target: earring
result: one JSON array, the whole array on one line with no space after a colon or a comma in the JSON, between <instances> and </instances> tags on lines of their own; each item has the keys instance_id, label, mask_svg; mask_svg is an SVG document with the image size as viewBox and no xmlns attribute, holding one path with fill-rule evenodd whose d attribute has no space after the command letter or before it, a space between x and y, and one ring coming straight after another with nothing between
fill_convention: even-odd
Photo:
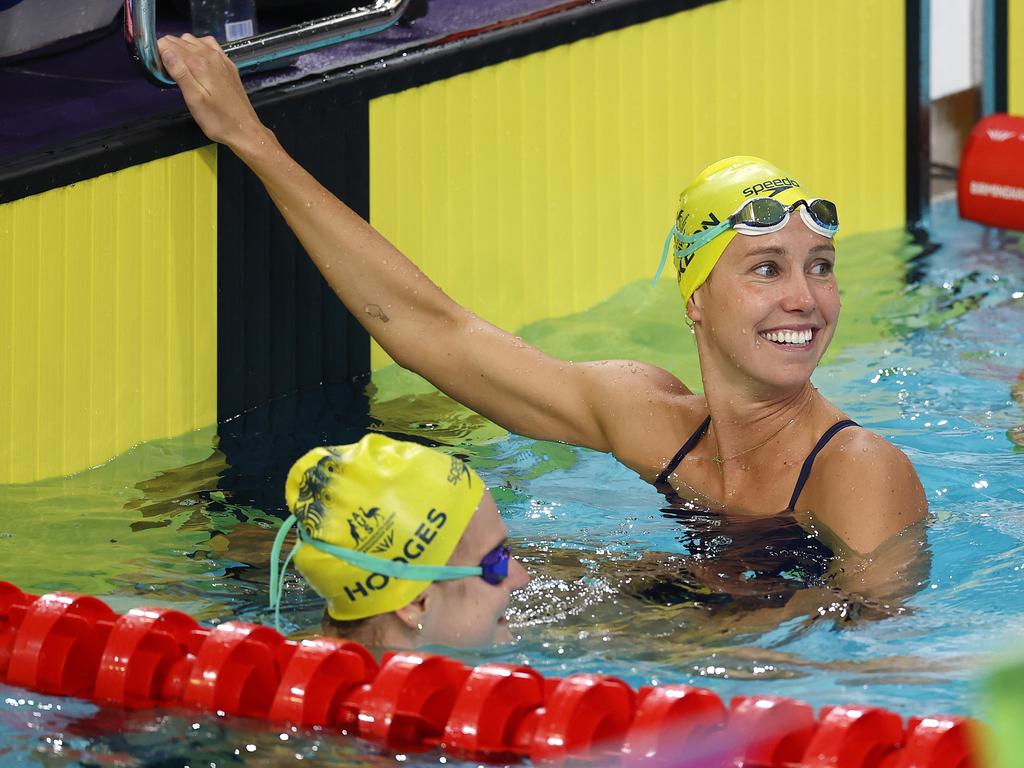
<instances>
[{"instance_id":1,"label":"earring","mask_svg":"<svg viewBox=\"0 0 1024 768\"><path fill-rule=\"evenodd\" d=\"M417 623L416 627L417 631L418 631L422 632L423 628L423 626L421 623Z\"/></svg>"}]
</instances>

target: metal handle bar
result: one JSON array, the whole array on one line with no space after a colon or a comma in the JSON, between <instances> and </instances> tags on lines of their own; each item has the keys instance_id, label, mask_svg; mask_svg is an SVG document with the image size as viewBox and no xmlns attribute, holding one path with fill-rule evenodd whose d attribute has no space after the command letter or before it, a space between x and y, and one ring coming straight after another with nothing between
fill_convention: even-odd
<instances>
[{"instance_id":1,"label":"metal handle bar","mask_svg":"<svg viewBox=\"0 0 1024 768\"><path fill-rule=\"evenodd\" d=\"M238 68L242 69L298 55L326 46L379 32L391 26L400 18L410 0L373 0L367 6L354 9L348 12L298 24L249 38L223 44L223 50ZM149 79L160 86L175 85L164 69L156 47L155 18L156 0L124 0L124 29L126 43L134 60L140 64Z\"/></svg>"}]
</instances>

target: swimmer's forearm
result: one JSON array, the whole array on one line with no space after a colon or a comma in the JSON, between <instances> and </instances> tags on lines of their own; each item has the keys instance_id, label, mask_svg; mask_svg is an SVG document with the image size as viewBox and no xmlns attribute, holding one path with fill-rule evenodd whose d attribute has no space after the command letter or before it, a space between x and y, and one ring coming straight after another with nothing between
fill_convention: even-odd
<instances>
[{"instance_id":1,"label":"swimmer's forearm","mask_svg":"<svg viewBox=\"0 0 1024 768\"><path fill-rule=\"evenodd\" d=\"M352 314L399 364L421 375L450 396L511 429L536 436L600 447L599 427L587 403L584 382L572 369L490 325L454 302L381 235L321 185L286 153L271 131L261 123L244 90L237 70L212 38L197 39L185 34L180 38L169 36L159 40L160 53L197 123L211 140L227 145L255 173L325 279Z\"/></svg>"},{"instance_id":2,"label":"swimmer's forearm","mask_svg":"<svg viewBox=\"0 0 1024 768\"><path fill-rule=\"evenodd\" d=\"M552 359L458 305L366 221L341 202L287 154L268 129L265 134L233 148L243 161L254 171L325 279L353 315L398 364L420 375L449 396L507 429L542 439L557 440L608 450L593 419L589 418L589 409L577 394L570 396L572 371L564 362Z\"/></svg>"},{"instance_id":3,"label":"swimmer's forearm","mask_svg":"<svg viewBox=\"0 0 1024 768\"><path fill-rule=\"evenodd\" d=\"M242 86L238 70L212 38L197 39L187 34L179 38L169 35L157 41L165 67L181 88L183 98L196 121L209 138L228 147L259 177L279 210L340 299L386 349L390 340L386 320L390 306L400 303L418 318L429 322L432 310L445 308L446 297L365 222L318 183L281 146L272 131L261 122ZM368 316L364 308L379 307ZM435 290L421 290L425 284Z\"/></svg>"},{"instance_id":4,"label":"swimmer's forearm","mask_svg":"<svg viewBox=\"0 0 1024 768\"><path fill-rule=\"evenodd\" d=\"M422 343L424 338L435 339L449 329L456 319L467 312L456 304L418 268L368 223L325 188L281 147L272 131L260 125L261 130L251 132L231 148L260 179L278 209L332 289L357 319L389 354L404 365L424 375L425 358L432 345Z\"/></svg>"},{"instance_id":5,"label":"swimmer's forearm","mask_svg":"<svg viewBox=\"0 0 1024 768\"><path fill-rule=\"evenodd\" d=\"M260 180L328 284L367 331L398 364L424 377L447 395L511 431L540 439L561 441L604 451L612 450L600 416L592 407L592 401L600 401L608 413L617 413L611 391L629 391L629 409L634 406L635 366L627 370L618 365L585 375L584 368L551 357L485 321L450 298L376 230L320 184L283 149L270 130L260 125L258 130L241 129L230 146ZM620 383L610 389L600 382L614 380Z\"/></svg>"},{"instance_id":6,"label":"swimmer's forearm","mask_svg":"<svg viewBox=\"0 0 1024 768\"><path fill-rule=\"evenodd\" d=\"M596 439L581 440L578 429L564 429L551 414L565 409L553 407L552 370L564 366L488 323L456 303L370 225L327 190L286 153L269 130L261 126L259 131L241 130L231 148L261 180L279 210L335 293L363 326L400 365L420 375L446 394L504 427L530 436L592 445ZM563 389L566 377L558 375Z\"/></svg>"}]
</instances>

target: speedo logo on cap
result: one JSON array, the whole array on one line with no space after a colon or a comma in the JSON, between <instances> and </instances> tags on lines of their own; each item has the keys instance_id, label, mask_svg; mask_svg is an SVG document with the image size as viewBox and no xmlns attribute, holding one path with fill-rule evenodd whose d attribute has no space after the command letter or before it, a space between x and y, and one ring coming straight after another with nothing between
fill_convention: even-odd
<instances>
[{"instance_id":1,"label":"speedo logo on cap","mask_svg":"<svg viewBox=\"0 0 1024 768\"><path fill-rule=\"evenodd\" d=\"M472 476L468 467L460 458L452 455L449 474L447 480L452 485L457 485L464 478L468 485L472 487Z\"/></svg>"},{"instance_id":2,"label":"speedo logo on cap","mask_svg":"<svg viewBox=\"0 0 1024 768\"><path fill-rule=\"evenodd\" d=\"M758 195L769 190L769 196L774 196L788 189L800 187L799 183L795 180L788 178L779 178L764 181L743 189L743 193L745 197L749 197Z\"/></svg>"}]
</instances>

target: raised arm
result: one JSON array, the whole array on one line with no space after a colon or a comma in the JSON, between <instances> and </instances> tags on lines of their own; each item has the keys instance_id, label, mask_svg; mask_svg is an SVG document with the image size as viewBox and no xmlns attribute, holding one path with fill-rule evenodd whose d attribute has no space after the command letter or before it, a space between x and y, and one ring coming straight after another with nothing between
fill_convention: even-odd
<instances>
[{"instance_id":1,"label":"raised arm","mask_svg":"<svg viewBox=\"0 0 1024 768\"><path fill-rule=\"evenodd\" d=\"M326 189L292 159L252 109L237 70L212 38L185 37L162 37L159 47L166 69L178 83L190 111L208 137L228 147L259 177L279 210L333 290L362 325L399 364L423 376L448 395L508 429L529 436L614 452L618 438L614 433L639 386L675 393L688 391L673 377L662 370L630 363L575 364L555 359L488 323L456 303L372 227Z\"/></svg>"}]
</instances>

